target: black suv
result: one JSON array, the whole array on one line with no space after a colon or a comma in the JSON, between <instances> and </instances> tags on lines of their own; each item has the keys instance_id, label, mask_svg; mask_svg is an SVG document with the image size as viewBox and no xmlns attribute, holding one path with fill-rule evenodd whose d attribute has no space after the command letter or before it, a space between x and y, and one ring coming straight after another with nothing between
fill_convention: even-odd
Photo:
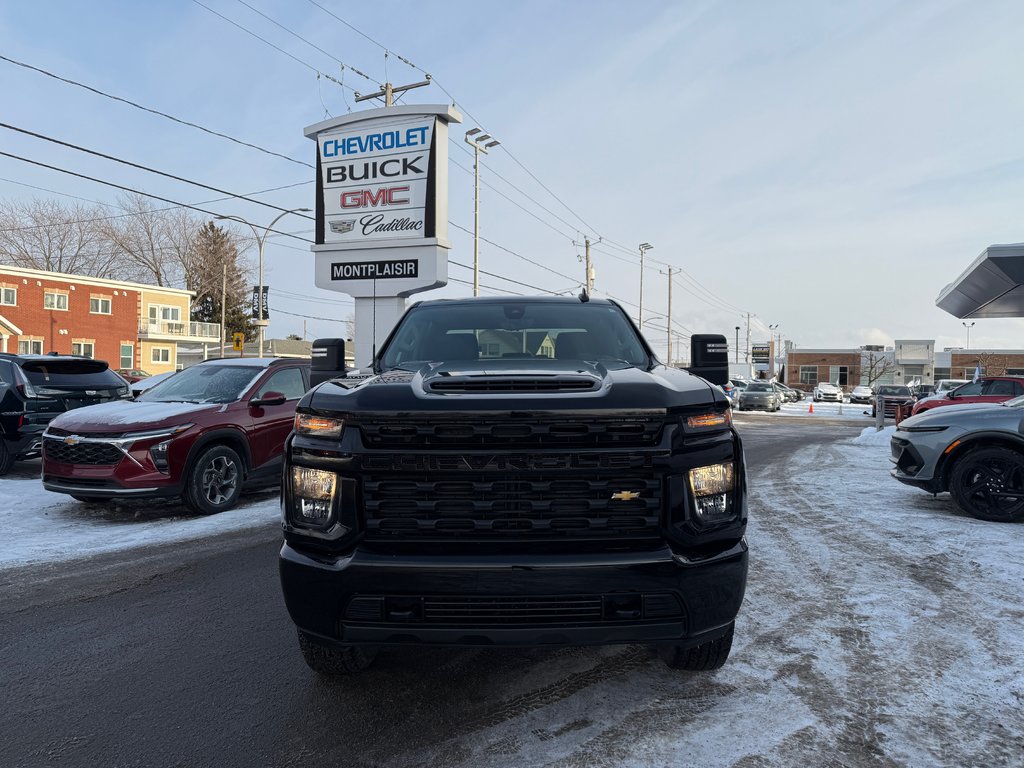
<instances>
[{"instance_id":1,"label":"black suv","mask_svg":"<svg viewBox=\"0 0 1024 768\"><path fill-rule=\"evenodd\" d=\"M41 437L50 420L59 414L74 408L130 397L128 383L108 367L107 362L78 356L56 355L23 355L0 353L0 475L6 474L16 460L34 458L41 454Z\"/></svg>"},{"instance_id":2,"label":"black suv","mask_svg":"<svg viewBox=\"0 0 1024 768\"><path fill-rule=\"evenodd\" d=\"M324 675L356 672L371 662L376 645L422 644L523 646L646 643L657 645L669 666L696 671L718 668L728 656L747 576L746 493L743 451L724 392L703 378L659 363L621 306L606 300L491 297L415 303L404 315L374 360L374 375L357 383L339 379L323 383L301 399L286 454L283 503L285 543L279 560L284 595L307 665Z\"/></svg>"}]
</instances>

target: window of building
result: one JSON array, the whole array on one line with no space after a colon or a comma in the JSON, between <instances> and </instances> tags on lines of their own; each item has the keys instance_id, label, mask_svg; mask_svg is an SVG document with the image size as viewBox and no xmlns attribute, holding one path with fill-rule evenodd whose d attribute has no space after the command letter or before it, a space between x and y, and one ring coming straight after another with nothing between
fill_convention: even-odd
<instances>
[{"instance_id":1,"label":"window of building","mask_svg":"<svg viewBox=\"0 0 1024 768\"><path fill-rule=\"evenodd\" d=\"M173 306L150 304L148 309L150 322L155 323L162 321L180 322L180 317L181 309L177 306Z\"/></svg>"},{"instance_id":2,"label":"window of building","mask_svg":"<svg viewBox=\"0 0 1024 768\"><path fill-rule=\"evenodd\" d=\"M92 296L90 299L90 313L99 314L111 314L111 300L109 297L97 296Z\"/></svg>"},{"instance_id":3,"label":"window of building","mask_svg":"<svg viewBox=\"0 0 1024 768\"><path fill-rule=\"evenodd\" d=\"M935 368L933 374L934 372L934 380L937 381L944 379L949 379L953 378L951 374L951 368Z\"/></svg>"},{"instance_id":4,"label":"window of building","mask_svg":"<svg viewBox=\"0 0 1024 768\"><path fill-rule=\"evenodd\" d=\"M171 360L171 352L170 348L164 347L154 347L151 351L151 360L155 363L169 363Z\"/></svg>"},{"instance_id":5,"label":"window of building","mask_svg":"<svg viewBox=\"0 0 1024 768\"><path fill-rule=\"evenodd\" d=\"M92 358L94 357L94 342L88 341L74 341L72 344L72 354Z\"/></svg>"},{"instance_id":6,"label":"window of building","mask_svg":"<svg viewBox=\"0 0 1024 768\"><path fill-rule=\"evenodd\" d=\"M21 339L18 343L18 354L36 354L41 355L43 352L43 343L41 339Z\"/></svg>"},{"instance_id":7,"label":"window of building","mask_svg":"<svg viewBox=\"0 0 1024 768\"><path fill-rule=\"evenodd\" d=\"M958 378L962 378L968 380L973 380L975 373L976 368L963 368L961 374ZM986 367L980 367L980 375L982 376L986 375Z\"/></svg>"},{"instance_id":8,"label":"window of building","mask_svg":"<svg viewBox=\"0 0 1024 768\"><path fill-rule=\"evenodd\" d=\"M552 358L554 357L554 350L552 346L546 342L539 347L538 356Z\"/></svg>"},{"instance_id":9,"label":"window of building","mask_svg":"<svg viewBox=\"0 0 1024 768\"><path fill-rule=\"evenodd\" d=\"M0 305L11 306L16 306L17 302L17 288L4 287L0 289Z\"/></svg>"},{"instance_id":10,"label":"window of building","mask_svg":"<svg viewBox=\"0 0 1024 768\"><path fill-rule=\"evenodd\" d=\"M834 384L842 386L848 385L848 366L830 366L829 381Z\"/></svg>"},{"instance_id":11,"label":"window of building","mask_svg":"<svg viewBox=\"0 0 1024 768\"><path fill-rule=\"evenodd\" d=\"M1015 375L1024 376L1024 368L1006 368L1005 375Z\"/></svg>"},{"instance_id":12,"label":"window of building","mask_svg":"<svg viewBox=\"0 0 1024 768\"><path fill-rule=\"evenodd\" d=\"M134 348L132 344L120 344L120 363L119 367L122 369L133 369L134 365Z\"/></svg>"},{"instance_id":13,"label":"window of building","mask_svg":"<svg viewBox=\"0 0 1024 768\"><path fill-rule=\"evenodd\" d=\"M44 294L44 308L51 310L62 310L66 311L68 308L68 294L46 291Z\"/></svg>"},{"instance_id":14,"label":"window of building","mask_svg":"<svg viewBox=\"0 0 1024 768\"><path fill-rule=\"evenodd\" d=\"M818 382L818 371L817 366L800 366L800 383L804 385L815 386Z\"/></svg>"},{"instance_id":15,"label":"window of building","mask_svg":"<svg viewBox=\"0 0 1024 768\"><path fill-rule=\"evenodd\" d=\"M500 345L497 343L484 343L480 345L481 357L492 358L500 357Z\"/></svg>"}]
</instances>

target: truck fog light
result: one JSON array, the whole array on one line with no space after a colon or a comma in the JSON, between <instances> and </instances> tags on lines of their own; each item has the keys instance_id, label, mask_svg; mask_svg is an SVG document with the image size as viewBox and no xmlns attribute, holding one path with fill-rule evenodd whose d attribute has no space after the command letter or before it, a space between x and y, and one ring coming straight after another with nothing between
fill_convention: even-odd
<instances>
[{"instance_id":1,"label":"truck fog light","mask_svg":"<svg viewBox=\"0 0 1024 768\"><path fill-rule=\"evenodd\" d=\"M730 462L691 469L689 475L691 488L695 499L695 510L698 518L704 522L714 522L726 519L732 514L731 495L734 489L734 465Z\"/></svg>"},{"instance_id":2,"label":"truck fog light","mask_svg":"<svg viewBox=\"0 0 1024 768\"><path fill-rule=\"evenodd\" d=\"M319 526L324 526L330 521L337 482L337 476L331 472L303 467L292 467L292 482L295 514L298 522Z\"/></svg>"},{"instance_id":3,"label":"truck fog light","mask_svg":"<svg viewBox=\"0 0 1024 768\"><path fill-rule=\"evenodd\" d=\"M168 439L150 447L149 452L154 465L156 469L163 473L167 473L169 469L168 451L171 440Z\"/></svg>"}]
</instances>

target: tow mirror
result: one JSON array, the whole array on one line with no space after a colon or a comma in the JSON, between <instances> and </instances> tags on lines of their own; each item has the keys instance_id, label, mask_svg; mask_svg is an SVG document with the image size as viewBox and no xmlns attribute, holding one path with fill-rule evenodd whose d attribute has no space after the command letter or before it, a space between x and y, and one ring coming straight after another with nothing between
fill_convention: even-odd
<instances>
[{"instance_id":1,"label":"tow mirror","mask_svg":"<svg viewBox=\"0 0 1024 768\"><path fill-rule=\"evenodd\" d=\"M275 391L267 391L263 396L250 401L250 407L258 407L279 405L283 404L287 401L287 397L283 393Z\"/></svg>"}]
</instances>

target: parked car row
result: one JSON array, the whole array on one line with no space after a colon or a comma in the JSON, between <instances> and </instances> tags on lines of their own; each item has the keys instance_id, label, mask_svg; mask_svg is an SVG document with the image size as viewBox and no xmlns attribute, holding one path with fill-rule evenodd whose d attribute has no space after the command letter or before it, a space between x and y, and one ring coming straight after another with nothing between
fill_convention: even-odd
<instances>
[{"instance_id":1,"label":"parked car row","mask_svg":"<svg viewBox=\"0 0 1024 768\"><path fill-rule=\"evenodd\" d=\"M243 489L275 485L280 481L284 444L292 427L296 406L310 386L309 361L271 358L240 358L209 360L173 374L143 378L130 385L103 361L71 356L3 354L0 363L0 475L8 471L16 460L42 456L43 487L85 502L100 502L115 498L180 497L189 508L200 514L216 513L234 507Z\"/></svg>"}]
</instances>

